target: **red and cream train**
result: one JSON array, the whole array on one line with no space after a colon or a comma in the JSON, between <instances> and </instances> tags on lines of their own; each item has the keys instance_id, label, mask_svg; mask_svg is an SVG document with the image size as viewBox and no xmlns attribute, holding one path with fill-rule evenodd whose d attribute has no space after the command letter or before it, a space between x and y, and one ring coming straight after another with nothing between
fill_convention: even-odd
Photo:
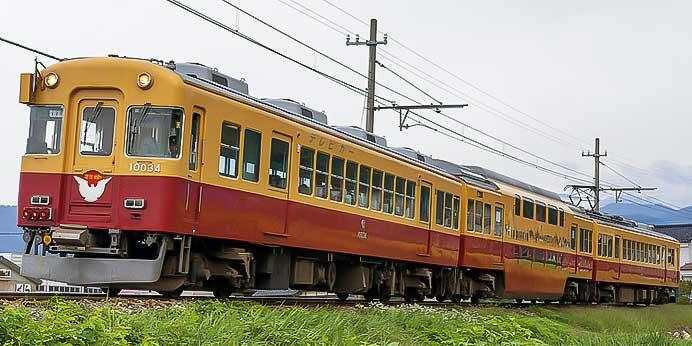
<instances>
[{"instance_id":1,"label":"red and cream train","mask_svg":"<svg viewBox=\"0 0 692 346\"><path fill-rule=\"evenodd\" d=\"M31 277L101 287L115 291L124 288L153 289L170 296L184 290L207 289L222 297L238 291L261 289L316 289L336 292L341 299L353 293L383 300L402 295L408 301L430 297L455 300L491 297L553 301L657 303L673 300L679 277L677 260L678 242L640 225L610 216L588 213L561 201L558 195L487 170L438 160L406 148L389 148L382 138L353 127L329 127L324 114L289 100L253 98L245 83L198 64L180 64L115 57L66 60L21 78L20 101L30 106L30 126L26 154L22 158L19 200L19 226L24 227L27 247L22 273Z\"/></svg>"}]
</instances>

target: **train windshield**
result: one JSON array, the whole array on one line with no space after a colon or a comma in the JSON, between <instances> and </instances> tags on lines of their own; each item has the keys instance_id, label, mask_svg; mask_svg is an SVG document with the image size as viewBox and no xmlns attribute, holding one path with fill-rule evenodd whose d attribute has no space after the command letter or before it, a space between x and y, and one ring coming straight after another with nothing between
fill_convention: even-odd
<instances>
[{"instance_id":1,"label":"train windshield","mask_svg":"<svg viewBox=\"0 0 692 346\"><path fill-rule=\"evenodd\" d=\"M27 141L26 154L58 154L60 151L61 133L63 118L63 108L59 106L31 106L30 118L29 135Z\"/></svg>"},{"instance_id":2,"label":"train windshield","mask_svg":"<svg viewBox=\"0 0 692 346\"><path fill-rule=\"evenodd\" d=\"M150 107L145 105L140 107L132 107L128 114L128 134L127 147L126 151L129 156L148 157L171 158L178 158L180 154L181 135L183 114L179 109Z\"/></svg>"}]
</instances>

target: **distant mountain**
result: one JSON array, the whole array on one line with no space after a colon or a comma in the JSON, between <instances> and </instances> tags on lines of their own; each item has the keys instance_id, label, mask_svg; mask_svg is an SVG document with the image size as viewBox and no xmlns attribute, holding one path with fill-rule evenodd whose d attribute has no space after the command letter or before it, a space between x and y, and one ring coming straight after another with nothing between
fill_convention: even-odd
<instances>
[{"instance_id":1,"label":"distant mountain","mask_svg":"<svg viewBox=\"0 0 692 346\"><path fill-rule=\"evenodd\" d=\"M654 204L643 205L628 203L612 203L601 208L601 211L611 214L616 215L642 223L654 225L679 224L692 223L692 206L677 210L662 205Z\"/></svg>"},{"instance_id":2,"label":"distant mountain","mask_svg":"<svg viewBox=\"0 0 692 346\"><path fill-rule=\"evenodd\" d=\"M23 252L24 244L21 235L22 229L16 226L17 222L17 206L0 206L0 253L7 252ZM19 235L7 235L16 233Z\"/></svg>"}]
</instances>

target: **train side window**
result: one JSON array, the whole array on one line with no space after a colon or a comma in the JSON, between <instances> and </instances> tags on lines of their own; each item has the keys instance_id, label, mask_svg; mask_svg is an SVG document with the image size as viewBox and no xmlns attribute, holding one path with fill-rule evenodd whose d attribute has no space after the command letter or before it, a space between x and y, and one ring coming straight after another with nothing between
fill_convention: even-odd
<instances>
[{"instance_id":1,"label":"train side window","mask_svg":"<svg viewBox=\"0 0 692 346\"><path fill-rule=\"evenodd\" d=\"M396 177L395 194L395 215L400 216L404 216L405 183L404 179L400 177Z\"/></svg>"},{"instance_id":2,"label":"train side window","mask_svg":"<svg viewBox=\"0 0 692 346\"><path fill-rule=\"evenodd\" d=\"M346 167L346 172L345 195L345 203L352 205L356 205L356 190L358 175L358 164L352 161L348 161Z\"/></svg>"},{"instance_id":3,"label":"train side window","mask_svg":"<svg viewBox=\"0 0 692 346\"><path fill-rule=\"evenodd\" d=\"M597 249L597 255L600 256L604 256L604 251L603 238L603 234L599 234L598 236Z\"/></svg>"},{"instance_id":4,"label":"train side window","mask_svg":"<svg viewBox=\"0 0 692 346\"><path fill-rule=\"evenodd\" d=\"M313 188L314 164L314 160L315 152L313 149L306 147L301 147L300 157L299 176L299 185L298 189L299 193L307 195L312 195Z\"/></svg>"},{"instance_id":5,"label":"train side window","mask_svg":"<svg viewBox=\"0 0 692 346\"><path fill-rule=\"evenodd\" d=\"M483 219L483 203L479 201L476 201L475 206L475 216L474 231L481 233L482 233Z\"/></svg>"},{"instance_id":6,"label":"train side window","mask_svg":"<svg viewBox=\"0 0 692 346\"><path fill-rule=\"evenodd\" d=\"M458 230L459 230L459 226L460 206L460 197L454 194L453 205L452 219L453 223L453 229Z\"/></svg>"},{"instance_id":7,"label":"train side window","mask_svg":"<svg viewBox=\"0 0 692 346\"><path fill-rule=\"evenodd\" d=\"M439 190L437 190L436 195L436 224L442 226L444 223L444 192Z\"/></svg>"},{"instance_id":8,"label":"train side window","mask_svg":"<svg viewBox=\"0 0 692 346\"><path fill-rule=\"evenodd\" d=\"M371 168L364 166L360 166L359 179L358 202L358 206L365 208L369 208L370 199L371 177Z\"/></svg>"},{"instance_id":9,"label":"train side window","mask_svg":"<svg viewBox=\"0 0 692 346\"><path fill-rule=\"evenodd\" d=\"M570 249L572 250L576 250L577 236L577 227L576 225L572 225L570 231Z\"/></svg>"},{"instance_id":10,"label":"train side window","mask_svg":"<svg viewBox=\"0 0 692 346\"><path fill-rule=\"evenodd\" d=\"M474 221L474 205L475 201L472 199L468 199L467 204L467 231L473 231Z\"/></svg>"},{"instance_id":11,"label":"train side window","mask_svg":"<svg viewBox=\"0 0 692 346\"><path fill-rule=\"evenodd\" d=\"M504 215L504 210L503 206L497 205L495 207L495 224L494 235L497 237L501 237L502 235L503 226L504 220L503 221Z\"/></svg>"},{"instance_id":12,"label":"train side window","mask_svg":"<svg viewBox=\"0 0 692 346\"><path fill-rule=\"evenodd\" d=\"M384 183L384 189L383 210L385 213L392 214L394 209L394 181L395 179L393 175L389 174L385 174Z\"/></svg>"},{"instance_id":13,"label":"train side window","mask_svg":"<svg viewBox=\"0 0 692 346\"><path fill-rule=\"evenodd\" d=\"M491 226L492 210L492 206L489 204L484 204L483 232L486 234L490 234L491 230L490 231Z\"/></svg>"},{"instance_id":14,"label":"train side window","mask_svg":"<svg viewBox=\"0 0 692 346\"><path fill-rule=\"evenodd\" d=\"M445 195L444 216L444 227L451 228L452 226L452 214L453 209L452 207L453 195L450 193L446 192Z\"/></svg>"},{"instance_id":15,"label":"train side window","mask_svg":"<svg viewBox=\"0 0 692 346\"><path fill-rule=\"evenodd\" d=\"M529 247L523 246L521 248L522 252L521 257L522 259L531 260L532 260L533 256L533 249Z\"/></svg>"},{"instance_id":16,"label":"train side window","mask_svg":"<svg viewBox=\"0 0 692 346\"><path fill-rule=\"evenodd\" d=\"M519 196L515 196L514 207L514 214L517 216L521 216L521 199Z\"/></svg>"},{"instance_id":17,"label":"train side window","mask_svg":"<svg viewBox=\"0 0 692 346\"><path fill-rule=\"evenodd\" d=\"M537 201L535 204L535 208L536 220L541 222L545 222L546 220L546 206L544 203Z\"/></svg>"},{"instance_id":18,"label":"train side window","mask_svg":"<svg viewBox=\"0 0 692 346\"><path fill-rule=\"evenodd\" d=\"M406 218L413 219L415 216L415 203L416 183L412 181L407 180L406 183L405 211Z\"/></svg>"},{"instance_id":19,"label":"train side window","mask_svg":"<svg viewBox=\"0 0 692 346\"><path fill-rule=\"evenodd\" d=\"M197 169L199 137L199 132L200 122L201 116L195 112L192 119L191 134L191 139L189 161L189 170L193 171Z\"/></svg>"},{"instance_id":20,"label":"train side window","mask_svg":"<svg viewBox=\"0 0 692 346\"><path fill-rule=\"evenodd\" d=\"M269 176L269 185L276 188L282 189L286 189L287 185L288 173L289 147L289 143L276 138L272 138L270 159Z\"/></svg>"},{"instance_id":21,"label":"train side window","mask_svg":"<svg viewBox=\"0 0 692 346\"><path fill-rule=\"evenodd\" d=\"M26 154L56 154L60 153L63 116L63 111L62 107L50 106L31 106L30 116L29 133L27 140L26 150ZM128 148L128 155L130 153Z\"/></svg>"},{"instance_id":22,"label":"train side window","mask_svg":"<svg viewBox=\"0 0 692 346\"><path fill-rule=\"evenodd\" d=\"M607 236L606 240L607 252L607 257L613 258L613 236Z\"/></svg>"},{"instance_id":23,"label":"train side window","mask_svg":"<svg viewBox=\"0 0 692 346\"><path fill-rule=\"evenodd\" d=\"M332 157L331 169L330 186L330 200L338 202L342 202L343 198L343 182L345 163L343 159L336 157Z\"/></svg>"},{"instance_id":24,"label":"train side window","mask_svg":"<svg viewBox=\"0 0 692 346\"><path fill-rule=\"evenodd\" d=\"M371 209L373 210L380 211L382 208L382 192L383 176L383 172L378 170L373 170L372 177L372 186Z\"/></svg>"},{"instance_id":25,"label":"train side window","mask_svg":"<svg viewBox=\"0 0 692 346\"><path fill-rule=\"evenodd\" d=\"M219 174L222 176L233 178L237 177L239 148L240 144L240 129L235 125L224 122L222 125L221 134L219 165Z\"/></svg>"},{"instance_id":26,"label":"train side window","mask_svg":"<svg viewBox=\"0 0 692 346\"><path fill-rule=\"evenodd\" d=\"M557 208L552 206L548 206L548 223L552 225L558 225L558 212Z\"/></svg>"},{"instance_id":27,"label":"train side window","mask_svg":"<svg viewBox=\"0 0 692 346\"><path fill-rule=\"evenodd\" d=\"M564 227L565 216L564 209L563 211L560 207L559 212L559 225L560 227Z\"/></svg>"},{"instance_id":28,"label":"train side window","mask_svg":"<svg viewBox=\"0 0 692 346\"><path fill-rule=\"evenodd\" d=\"M616 237L615 240L614 247L615 245L614 255L615 253L615 258L620 258L620 245L621 241L620 237Z\"/></svg>"},{"instance_id":29,"label":"train side window","mask_svg":"<svg viewBox=\"0 0 692 346\"><path fill-rule=\"evenodd\" d=\"M318 152L316 162L315 185L315 197L322 198L326 199L328 194L328 187L329 165L330 157L328 153Z\"/></svg>"},{"instance_id":30,"label":"train side window","mask_svg":"<svg viewBox=\"0 0 692 346\"><path fill-rule=\"evenodd\" d=\"M261 153L261 133L248 129L244 130L243 157L243 171L242 176L244 180L258 182L259 180L260 157Z\"/></svg>"},{"instance_id":31,"label":"train side window","mask_svg":"<svg viewBox=\"0 0 692 346\"><path fill-rule=\"evenodd\" d=\"M523 215L525 218L532 219L534 218L534 205L533 200L532 200L528 198L523 198Z\"/></svg>"},{"instance_id":32,"label":"train side window","mask_svg":"<svg viewBox=\"0 0 692 346\"><path fill-rule=\"evenodd\" d=\"M580 251L583 252L588 253L592 253L592 231L585 229L581 228L580 231Z\"/></svg>"},{"instance_id":33,"label":"train side window","mask_svg":"<svg viewBox=\"0 0 692 346\"><path fill-rule=\"evenodd\" d=\"M421 186L420 209L419 213L419 217L421 222L428 223L430 218L430 197L431 192L430 187L426 186Z\"/></svg>"}]
</instances>

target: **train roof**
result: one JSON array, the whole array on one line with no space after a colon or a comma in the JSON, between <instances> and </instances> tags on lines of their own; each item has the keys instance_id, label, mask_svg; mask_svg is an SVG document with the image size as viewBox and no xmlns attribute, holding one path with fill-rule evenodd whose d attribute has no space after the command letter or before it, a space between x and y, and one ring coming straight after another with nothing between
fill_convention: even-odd
<instances>
[{"instance_id":1,"label":"train roof","mask_svg":"<svg viewBox=\"0 0 692 346\"><path fill-rule=\"evenodd\" d=\"M207 88L238 100L248 102L258 107L310 127L321 130L332 135L355 142L360 145L401 160L405 162L437 173L450 179L461 181L486 189L497 190L497 186L482 176L473 173L464 169L463 166L452 164L442 167L410 157L389 147L380 144L360 137L351 130L327 125L316 120L291 111L229 87L201 77L176 70L176 63L170 62L163 65L179 75L186 83L203 88Z\"/></svg>"},{"instance_id":2,"label":"train roof","mask_svg":"<svg viewBox=\"0 0 692 346\"><path fill-rule=\"evenodd\" d=\"M535 194L555 200L561 201L562 200L558 194L554 192L541 188L507 176L491 170L482 167L476 166L464 166L464 168L468 170L484 176L489 179L494 180L531 192Z\"/></svg>"},{"instance_id":3,"label":"train roof","mask_svg":"<svg viewBox=\"0 0 692 346\"><path fill-rule=\"evenodd\" d=\"M588 211L583 208L575 206L569 206L575 214L602 224L623 229L640 234L654 237L669 241L678 242L678 240L666 234L659 232L657 232L653 226L638 223L634 221L626 219L620 216L600 212Z\"/></svg>"}]
</instances>

